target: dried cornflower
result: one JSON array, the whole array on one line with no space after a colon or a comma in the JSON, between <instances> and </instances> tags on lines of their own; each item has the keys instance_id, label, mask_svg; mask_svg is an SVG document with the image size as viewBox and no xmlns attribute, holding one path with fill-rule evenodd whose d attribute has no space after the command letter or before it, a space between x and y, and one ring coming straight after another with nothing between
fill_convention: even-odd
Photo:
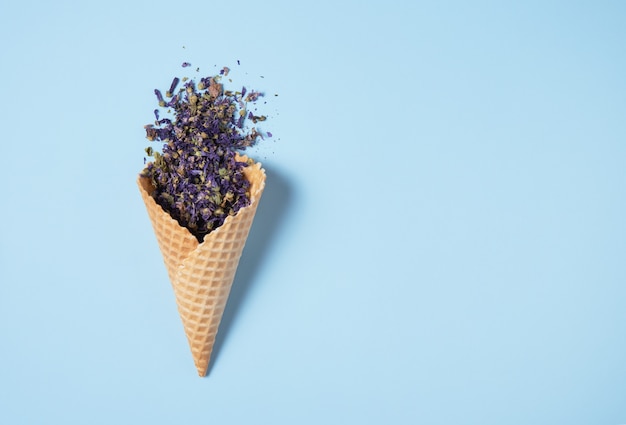
<instances>
[{"instance_id":1,"label":"dried cornflower","mask_svg":"<svg viewBox=\"0 0 626 425\"><path fill-rule=\"evenodd\" d=\"M175 77L172 82L170 88L166 93L167 98L168 97L172 97L175 90L179 82L179 78L177 77Z\"/></svg>"},{"instance_id":2,"label":"dried cornflower","mask_svg":"<svg viewBox=\"0 0 626 425\"><path fill-rule=\"evenodd\" d=\"M150 147L146 149L146 154L155 159L148 163L142 175L150 178L155 189L152 194L158 204L202 242L204 236L221 225L228 216L236 214L239 209L249 204L249 184L242 171L248 164L237 159L236 153L256 143L261 134L254 127L247 129L245 123L247 116L254 122L266 120L264 116L246 115L247 103L256 101L262 94L253 90L244 98L247 91L244 86L240 92L224 90L219 77L228 74L230 68L224 67L217 76L200 78L198 82L193 79L182 78L183 86L174 93L181 79L174 78L164 99L160 90L154 90L159 104L171 118L160 118L159 109L154 111L156 122L145 126L147 140L164 142L161 154ZM190 63L184 62L182 67L189 67Z\"/></svg>"}]
</instances>

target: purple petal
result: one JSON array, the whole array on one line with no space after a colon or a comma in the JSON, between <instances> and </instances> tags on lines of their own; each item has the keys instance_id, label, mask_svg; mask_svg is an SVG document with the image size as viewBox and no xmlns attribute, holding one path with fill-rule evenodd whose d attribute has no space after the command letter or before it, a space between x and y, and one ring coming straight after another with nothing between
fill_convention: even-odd
<instances>
[{"instance_id":1,"label":"purple petal","mask_svg":"<svg viewBox=\"0 0 626 425\"><path fill-rule=\"evenodd\" d=\"M170 88L168 92L170 97L171 96L172 96L179 82L179 78L177 77L175 77L172 82Z\"/></svg>"},{"instance_id":2,"label":"purple petal","mask_svg":"<svg viewBox=\"0 0 626 425\"><path fill-rule=\"evenodd\" d=\"M161 106L165 106L165 103L163 97L161 93L158 89L155 89L154 92L159 102L160 107Z\"/></svg>"}]
</instances>

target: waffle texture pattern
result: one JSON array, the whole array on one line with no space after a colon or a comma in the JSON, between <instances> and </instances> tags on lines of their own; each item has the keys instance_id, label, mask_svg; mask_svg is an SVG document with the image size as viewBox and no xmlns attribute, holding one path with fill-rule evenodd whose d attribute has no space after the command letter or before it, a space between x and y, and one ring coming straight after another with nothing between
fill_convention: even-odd
<instances>
[{"instance_id":1,"label":"waffle texture pattern","mask_svg":"<svg viewBox=\"0 0 626 425\"><path fill-rule=\"evenodd\" d=\"M250 191L251 205L239 210L236 215L228 217L222 226L208 234L201 243L157 204L151 194L153 188L149 179L140 177L138 183L142 197L147 209L175 295L179 313L186 333L196 367L200 376L206 375L215 339L230 291L238 264L265 185L265 172L257 162L244 168L244 174L251 184Z\"/></svg>"}]
</instances>

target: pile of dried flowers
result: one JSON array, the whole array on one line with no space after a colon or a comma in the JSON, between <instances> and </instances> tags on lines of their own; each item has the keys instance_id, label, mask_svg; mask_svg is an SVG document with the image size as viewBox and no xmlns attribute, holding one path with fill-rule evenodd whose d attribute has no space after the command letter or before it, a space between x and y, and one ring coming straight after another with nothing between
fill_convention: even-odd
<instances>
[{"instance_id":1,"label":"pile of dried flowers","mask_svg":"<svg viewBox=\"0 0 626 425\"><path fill-rule=\"evenodd\" d=\"M201 242L206 234L219 227L229 215L235 215L240 208L249 205L249 183L241 171L249 164L238 159L236 153L255 144L261 135L255 127L250 128L246 125L248 120L254 123L265 120L266 116L257 116L247 110L248 103L255 103L262 94L244 87L239 91L225 90L221 81L230 71L225 66L216 76L200 78L198 82L193 79L183 78L182 87L177 90L181 80L176 76L164 98L160 90L154 90L161 109L154 109L156 122L145 126L147 138L151 141L163 141L162 154L150 147L146 148L147 155L154 158L142 172L142 176L150 178L155 189L152 195L158 204ZM162 118L160 111L168 115ZM185 62L183 68L190 65Z\"/></svg>"}]
</instances>

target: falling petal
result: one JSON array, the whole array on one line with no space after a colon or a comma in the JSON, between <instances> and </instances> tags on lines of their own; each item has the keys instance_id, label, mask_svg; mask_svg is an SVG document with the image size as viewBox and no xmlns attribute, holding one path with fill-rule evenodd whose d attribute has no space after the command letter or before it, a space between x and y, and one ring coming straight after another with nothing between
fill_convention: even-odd
<instances>
[{"instance_id":1,"label":"falling petal","mask_svg":"<svg viewBox=\"0 0 626 425\"><path fill-rule=\"evenodd\" d=\"M163 107L164 105L165 107L165 102L161 93L158 89L155 89L154 92L159 102L159 105Z\"/></svg>"},{"instance_id":2,"label":"falling petal","mask_svg":"<svg viewBox=\"0 0 626 425\"><path fill-rule=\"evenodd\" d=\"M175 77L172 82L170 88L166 94L167 97L172 97L175 90L179 82L180 81L178 77Z\"/></svg>"}]
</instances>

